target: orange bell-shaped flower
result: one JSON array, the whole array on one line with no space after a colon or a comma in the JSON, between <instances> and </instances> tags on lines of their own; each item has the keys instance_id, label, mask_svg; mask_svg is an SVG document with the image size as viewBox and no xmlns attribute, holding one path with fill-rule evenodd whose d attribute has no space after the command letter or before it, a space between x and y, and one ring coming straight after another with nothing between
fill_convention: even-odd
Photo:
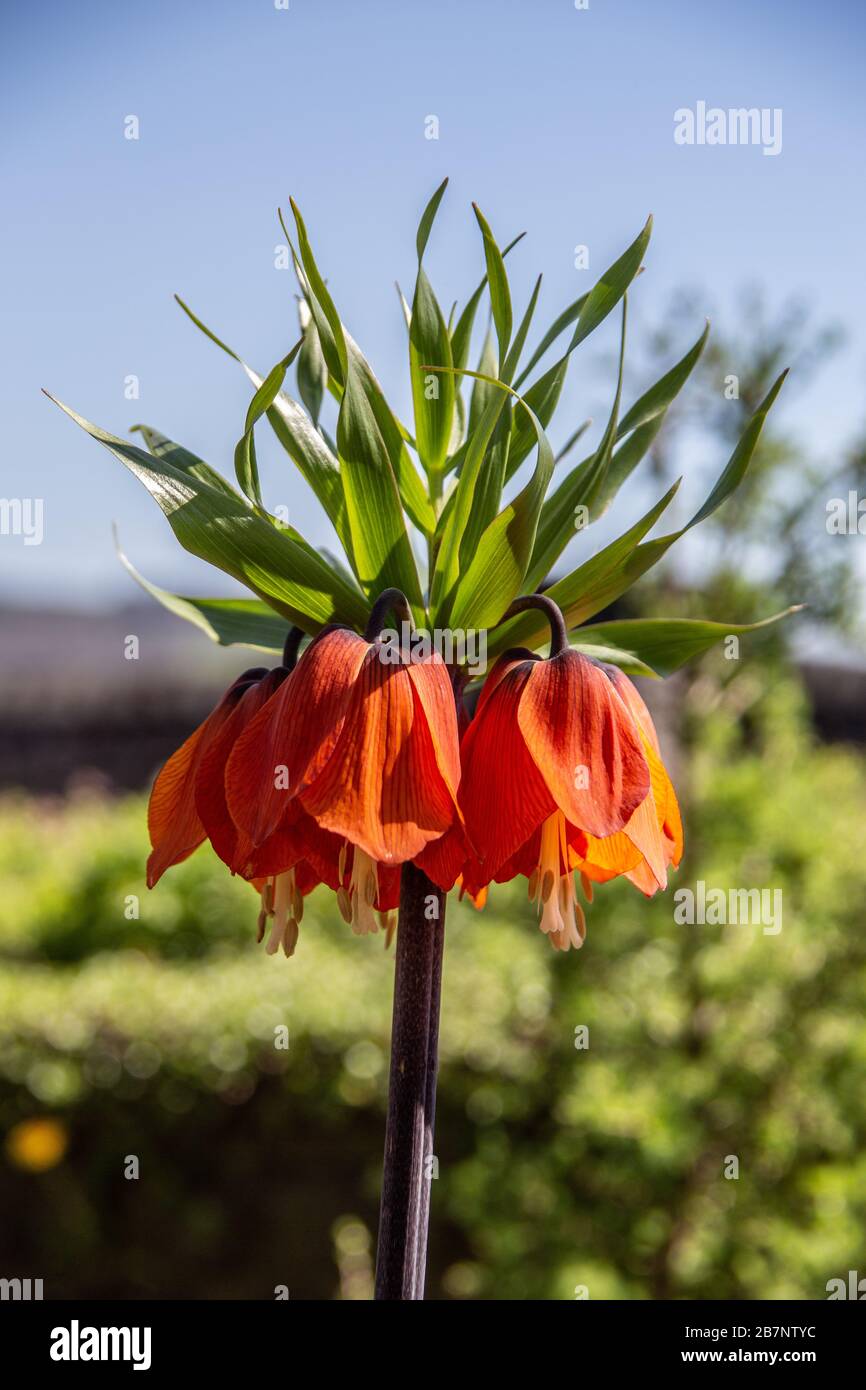
<instances>
[{"instance_id":1,"label":"orange bell-shaped flower","mask_svg":"<svg viewBox=\"0 0 866 1390\"><path fill-rule=\"evenodd\" d=\"M384 617L392 607L410 617L405 597L390 589L375 603L365 638L344 627L328 627L311 642L291 676L247 726L230 753L225 772L226 802L232 821L257 850L282 828L307 817L331 837L330 863L337 843L337 881L348 897L348 914L356 931L376 931L377 913L389 910L381 879L388 871L413 859L461 818L457 802L460 768L455 700L447 667L434 651L418 658L381 634ZM342 882L348 864L348 885Z\"/></svg>"},{"instance_id":2,"label":"orange bell-shaped flower","mask_svg":"<svg viewBox=\"0 0 866 1390\"><path fill-rule=\"evenodd\" d=\"M574 893L573 869L581 869L585 884L624 872L646 892L665 884L666 864L679 861L681 830L672 787L661 763L655 730L637 690L614 668L607 668L568 646L565 624L555 604L540 595L516 602L511 613L531 606L543 609L550 619L553 635L549 659L521 649L505 653L491 670L461 745L462 768L461 802L471 849L460 870L464 889L478 902L490 881L505 881L522 872L529 879L530 895L539 903L542 929L558 949L581 946L585 933L583 913ZM457 836L432 849L440 866L457 858Z\"/></svg>"}]
</instances>

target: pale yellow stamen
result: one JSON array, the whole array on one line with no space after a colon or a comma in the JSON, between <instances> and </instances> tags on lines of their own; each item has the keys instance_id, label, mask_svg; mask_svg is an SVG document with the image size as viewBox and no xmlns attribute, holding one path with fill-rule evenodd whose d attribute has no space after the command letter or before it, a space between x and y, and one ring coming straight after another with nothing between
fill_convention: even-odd
<instances>
[{"instance_id":1,"label":"pale yellow stamen","mask_svg":"<svg viewBox=\"0 0 866 1390\"><path fill-rule=\"evenodd\" d=\"M541 916L540 927L556 949L567 950L571 947L580 948L585 937L585 921L582 909L576 900L572 871L561 872L561 865L569 863L565 816L557 810L542 824L539 862L530 879L530 896L539 904Z\"/></svg>"},{"instance_id":2,"label":"pale yellow stamen","mask_svg":"<svg viewBox=\"0 0 866 1390\"><path fill-rule=\"evenodd\" d=\"M358 936L378 932L378 925L374 908L378 895L378 879L377 864L363 851L356 846L354 850L349 892L351 904L351 924L353 930Z\"/></svg>"},{"instance_id":3,"label":"pale yellow stamen","mask_svg":"<svg viewBox=\"0 0 866 1390\"><path fill-rule=\"evenodd\" d=\"M271 955L276 954L281 946L287 958L293 954L298 940L298 922L302 912L302 897L296 885L294 868L278 875L266 885L266 891L271 890L267 899L263 892L263 902L271 901L274 920L270 935L266 945L266 952Z\"/></svg>"}]
</instances>

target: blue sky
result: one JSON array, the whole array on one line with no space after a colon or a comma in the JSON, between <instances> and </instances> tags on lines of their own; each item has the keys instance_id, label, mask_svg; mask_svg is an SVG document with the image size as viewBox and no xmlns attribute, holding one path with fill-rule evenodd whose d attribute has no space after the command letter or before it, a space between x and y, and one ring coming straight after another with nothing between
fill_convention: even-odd
<instances>
[{"instance_id":1,"label":"blue sky","mask_svg":"<svg viewBox=\"0 0 866 1390\"><path fill-rule=\"evenodd\" d=\"M676 285L702 286L724 311L744 282L762 282L773 305L796 293L848 331L848 349L807 393L790 382L783 411L829 465L865 420L866 286L862 272L866 114L862 93L866 9L852 0L729 0L721 5L682 0L592 0L583 12L570 0L437 0L436 5L380 0L291 0L287 12L267 0L66 4L47 0L5 10L0 113L6 135L0 166L6 201L2 246L5 367L0 385L5 426L0 496L44 498L46 538L38 547L0 535L0 591L3 601L110 604L136 595L114 557L110 523L116 519L125 549L148 578L190 592L231 592L231 584L179 550L166 523L138 483L39 395L42 385L115 434L143 419L229 472L250 392L240 371L197 333L172 302L176 290L253 365L268 369L296 337L293 275L274 268L277 205L296 197L341 313L399 407L408 413L405 334L392 282L412 286L416 218L445 173L452 181L430 247L429 268L443 304L465 299L479 278L482 252L469 202L477 200L502 243L524 228L529 235L510 260L516 304L522 307L536 272L545 271L539 324L585 289L655 213L655 235L633 303L633 340L659 316ZM783 149L775 158L754 147L679 147L673 140L673 112L697 103L783 109ZM261 428L260 452L266 496L317 542L328 543L327 528L286 458ZM572 364L559 435L604 407L600 382L585 358ZM573 247L590 247L590 272L574 269ZM140 400L125 400L124 381L132 373L140 380ZM439 117L439 140L424 139L425 116ZM140 120L140 140L124 139L124 118Z\"/></svg>"}]
</instances>

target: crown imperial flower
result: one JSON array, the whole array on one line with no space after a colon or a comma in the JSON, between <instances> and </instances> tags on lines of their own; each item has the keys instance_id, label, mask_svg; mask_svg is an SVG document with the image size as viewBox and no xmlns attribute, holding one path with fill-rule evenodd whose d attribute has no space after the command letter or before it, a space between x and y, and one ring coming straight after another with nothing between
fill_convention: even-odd
<instances>
[{"instance_id":1,"label":"crown imperial flower","mask_svg":"<svg viewBox=\"0 0 866 1390\"><path fill-rule=\"evenodd\" d=\"M626 674L667 675L723 638L764 626L682 619L593 622L683 536L725 504L746 473L785 373L759 404L705 501L684 526L646 541L676 494L677 483L638 521L538 594L575 538L574 519L595 523L643 459L704 350L708 325L685 354L621 414L628 295L645 263L652 218L589 290L561 311L528 353L541 278L517 320L505 261L521 237L501 250L482 212L473 205L483 245L484 275L460 312L445 318L423 263L447 179L434 193L418 222L415 288L405 307L413 421L407 425L396 415L360 345L347 333L294 201L295 238L279 214L301 290L300 339L261 377L179 301L193 322L244 370L254 389L234 454L236 483L148 425L134 426L145 448L108 433L62 407L145 485L184 549L246 586L247 598L186 598L159 588L126 567L152 596L220 641L278 652L292 626L282 665L245 671L159 773L150 799L148 885L208 839L222 860L261 894L258 934L269 952L294 952L306 894L325 884L354 932L393 931L399 903L392 1058L377 1283L379 1297L417 1297L423 1281L429 1186L413 1180L431 1156L445 893L456 884L481 907L491 884L525 876L547 938L561 950L581 945L586 929L574 875L591 901L593 885L622 875L647 896L663 888L682 854L683 835L677 802L647 707ZM587 428L577 428L556 457L546 435L565 383L571 356L615 309L620 319L618 370L605 429L584 460L554 472ZM261 489L254 436L263 419L313 492L340 546L337 558L270 514ZM392 610L411 628L484 633L493 663L472 719L463 705L466 663L447 667L434 650L384 655L383 619ZM478 308L488 294L493 330L473 372L469 366ZM546 640L546 617L554 634L548 657L538 655ZM294 362L299 402L285 379ZM295 666L302 632L310 643Z\"/></svg>"}]
</instances>

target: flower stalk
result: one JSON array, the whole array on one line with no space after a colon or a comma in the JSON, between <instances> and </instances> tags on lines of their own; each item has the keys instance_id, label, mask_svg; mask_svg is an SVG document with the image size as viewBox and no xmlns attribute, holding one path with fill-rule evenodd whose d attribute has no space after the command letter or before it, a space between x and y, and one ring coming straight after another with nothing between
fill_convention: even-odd
<instances>
[{"instance_id":1,"label":"flower stalk","mask_svg":"<svg viewBox=\"0 0 866 1390\"><path fill-rule=\"evenodd\" d=\"M376 1300L407 1301L423 1299L426 1270L428 1220L432 1171L445 896L414 864L403 866L397 936L390 1072L377 1258L375 1293Z\"/></svg>"}]
</instances>

